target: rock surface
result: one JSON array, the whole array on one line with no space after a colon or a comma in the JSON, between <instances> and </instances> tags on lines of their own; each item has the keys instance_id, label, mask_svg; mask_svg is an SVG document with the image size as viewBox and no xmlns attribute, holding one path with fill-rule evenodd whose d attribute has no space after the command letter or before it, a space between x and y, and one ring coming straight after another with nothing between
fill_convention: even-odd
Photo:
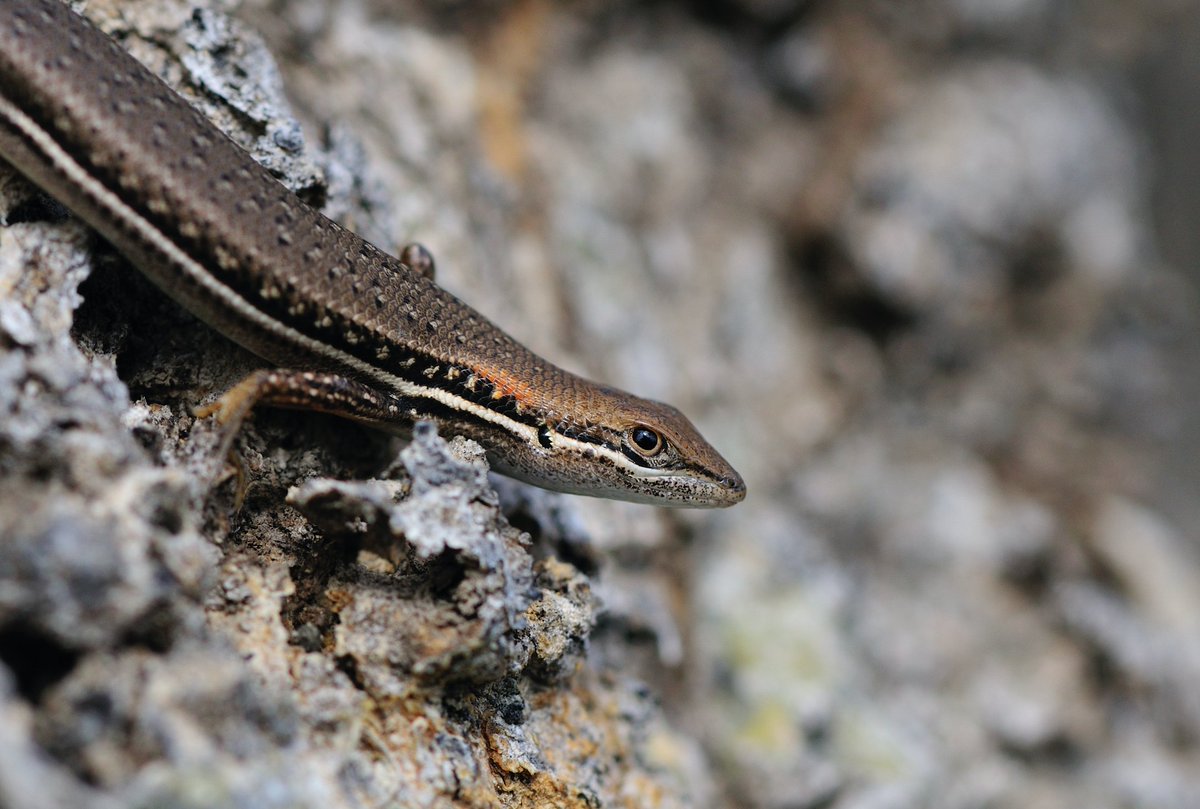
<instances>
[{"instance_id":1,"label":"rock surface","mask_svg":"<svg viewBox=\"0 0 1200 809\"><path fill-rule=\"evenodd\" d=\"M239 437L244 499L210 425L189 413L260 363L181 311L57 205L0 166L0 806L38 806L821 807L1193 807L1200 792L1200 563L1192 537L1155 508L1155 451L1183 410L1166 370L1194 294L1155 259L1142 134L1121 107L1121 74L1160 30L1170 2L1121 13L1111 3L933 1L905 4L744 1L710 4L495 2L468 5L300 0L90 0L85 12L314 205L388 250L418 238L437 255L439 280L536 349L570 367L681 406L747 477L751 498L726 513L679 513L550 494L488 475L477 446L421 428L407 447L324 416L261 410Z\"/></svg>"}]
</instances>

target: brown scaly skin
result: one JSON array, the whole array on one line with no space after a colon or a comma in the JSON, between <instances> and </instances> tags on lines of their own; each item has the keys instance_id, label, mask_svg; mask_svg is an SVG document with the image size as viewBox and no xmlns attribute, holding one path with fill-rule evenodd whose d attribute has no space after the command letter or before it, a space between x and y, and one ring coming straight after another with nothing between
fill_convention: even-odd
<instances>
[{"instance_id":1,"label":"brown scaly skin","mask_svg":"<svg viewBox=\"0 0 1200 809\"><path fill-rule=\"evenodd\" d=\"M415 270L311 209L105 35L56 0L0 0L0 156L96 228L167 294L229 337L285 369L271 373L269 384L241 384L235 409L222 404L210 409L221 413L259 403L327 411L392 431L405 431L417 419L433 419L444 434L462 434L481 442L496 470L546 488L668 506L708 507L733 505L745 497L742 479L678 410L576 377L540 358L433 282L433 258L416 245L405 251Z\"/></svg>"}]
</instances>

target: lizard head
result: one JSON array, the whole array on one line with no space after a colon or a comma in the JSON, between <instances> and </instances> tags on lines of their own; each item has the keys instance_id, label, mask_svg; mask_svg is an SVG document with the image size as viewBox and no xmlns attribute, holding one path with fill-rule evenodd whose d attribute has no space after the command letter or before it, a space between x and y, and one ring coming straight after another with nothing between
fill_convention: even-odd
<instances>
[{"instance_id":1,"label":"lizard head","mask_svg":"<svg viewBox=\"0 0 1200 809\"><path fill-rule=\"evenodd\" d=\"M669 507L727 507L744 500L746 489L742 479L729 463L705 440L689 419L673 406L635 396L613 388L597 386L590 391L584 416L566 415L538 427L536 440L525 452L492 455L493 466L500 472L549 489Z\"/></svg>"}]
</instances>

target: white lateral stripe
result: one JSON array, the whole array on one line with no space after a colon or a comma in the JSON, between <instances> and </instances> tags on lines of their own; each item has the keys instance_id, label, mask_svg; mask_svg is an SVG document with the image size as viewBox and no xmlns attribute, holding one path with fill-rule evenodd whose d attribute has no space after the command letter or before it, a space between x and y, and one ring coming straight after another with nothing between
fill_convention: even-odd
<instances>
[{"instance_id":1,"label":"white lateral stripe","mask_svg":"<svg viewBox=\"0 0 1200 809\"><path fill-rule=\"evenodd\" d=\"M392 387L402 394L431 399L458 411L470 414L503 427L526 440L532 447L537 441L537 432L535 428L440 388L421 386L396 378ZM581 441L551 430L552 445L560 444L570 449L578 457L582 459L587 451L602 456L639 478L652 478L677 474L670 471L643 467L632 462L622 453L599 444ZM542 451L539 442L535 449Z\"/></svg>"}]
</instances>

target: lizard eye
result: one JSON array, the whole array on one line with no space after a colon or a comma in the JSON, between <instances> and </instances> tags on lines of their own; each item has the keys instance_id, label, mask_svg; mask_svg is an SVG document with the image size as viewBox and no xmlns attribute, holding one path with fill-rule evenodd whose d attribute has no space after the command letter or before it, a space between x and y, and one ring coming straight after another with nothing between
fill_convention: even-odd
<instances>
[{"instance_id":1,"label":"lizard eye","mask_svg":"<svg viewBox=\"0 0 1200 809\"><path fill-rule=\"evenodd\" d=\"M637 451L646 457L654 457L662 451L664 444L662 437L655 431L647 427L639 425L633 428L630 433L630 440Z\"/></svg>"}]
</instances>

